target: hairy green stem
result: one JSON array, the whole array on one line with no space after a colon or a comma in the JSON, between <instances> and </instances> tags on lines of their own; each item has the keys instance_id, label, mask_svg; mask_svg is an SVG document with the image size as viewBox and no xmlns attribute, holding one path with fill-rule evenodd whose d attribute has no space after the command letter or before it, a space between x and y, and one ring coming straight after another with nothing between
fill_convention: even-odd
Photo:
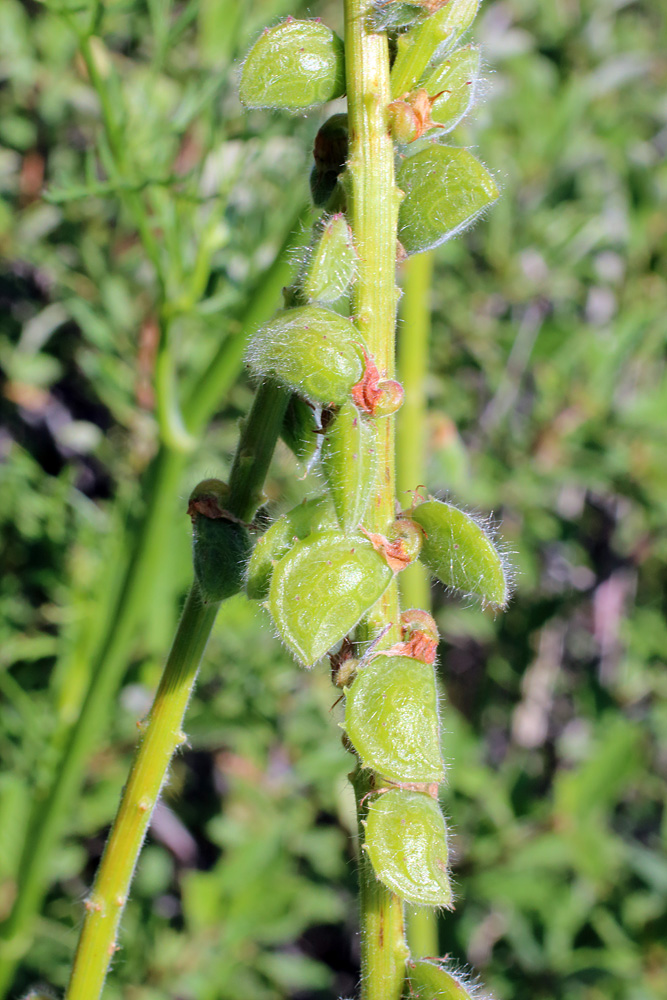
<instances>
[{"instance_id":1,"label":"hairy green stem","mask_svg":"<svg viewBox=\"0 0 667 1000\"><path fill-rule=\"evenodd\" d=\"M193 689L201 659L219 608L219 602L204 603L195 583L188 597L165 668L121 801L90 896L86 903L86 915L65 1000L95 1000L101 993L108 968L116 947L116 935L141 847L173 753L184 740L181 730L184 714ZM251 520L262 497L262 488L273 453L289 395L278 386L268 383L259 388L250 413L243 427L230 478L229 511L242 520Z\"/></svg>"},{"instance_id":2,"label":"hairy green stem","mask_svg":"<svg viewBox=\"0 0 667 1000\"><path fill-rule=\"evenodd\" d=\"M404 390L403 404L398 414L396 438L397 477L399 498L406 507L407 495L426 481L426 443L425 430L426 408L426 377L428 370L428 346L430 331L430 296L433 268L433 254L429 252L410 257L403 266L403 295L400 305L400 321L398 329L398 374ZM437 912L430 908L407 906L407 934L411 955L415 958L436 956L439 952L437 921ZM402 607L430 610L430 589L427 571L420 562L414 562L402 572L399 579Z\"/></svg>"},{"instance_id":3,"label":"hairy green stem","mask_svg":"<svg viewBox=\"0 0 667 1000\"><path fill-rule=\"evenodd\" d=\"M354 318L381 373L392 379L395 369L395 332L397 293L395 282L398 208L400 197L394 181L394 150L387 123L387 107L390 101L388 45L386 35L368 31L373 5L367 0L345 0L345 44L350 148L346 174L349 200L349 218L359 259L359 270L352 297ZM403 927L403 902L377 881L362 848L360 862L361 1000L399 1000L402 991L407 953ZM368 529L383 533L395 517L394 425L392 416L378 421L378 475L367 518ZM370 613L364 631L368 634L389 627L383 641L389 644L399 637L398 590L395 581ZM354 783L361 824L364 811L365 782L360 779Z\"/></svg>"},{"instance_id":4,"label":"hairy green stem","mask_svg":"<svg viewBox=\"0 0 667 1000\"><path fill-rule=\"evenodd\" d=\"M77 721L72 729L55 772L52 786L47 796L35 802L18 870L16 900L9 916L0 930L0 997L5 996L14 976L16 966L31 945L34 917L41 905L48 879L48 866L61 834L66 812L77 795L86 761L100 736L100 719L105 719L126 666L132 641L153 592L153 583L158 576L170 531L186 459L186 454L174 452L162 445L146 476L144 489L146 504L138 516L133 516L127 528L128 539L121 548L132 553L113 611L105 622L90 670L89 687ZM190 431L199 434L239 374L248 331L270 314L291 274L291 268L284 249L295 244L292 239L286 239L284 247L262 280L239 324L242 332L225 338L207 369L188 395L184 409Z\"/></svg>"}]
</instances>

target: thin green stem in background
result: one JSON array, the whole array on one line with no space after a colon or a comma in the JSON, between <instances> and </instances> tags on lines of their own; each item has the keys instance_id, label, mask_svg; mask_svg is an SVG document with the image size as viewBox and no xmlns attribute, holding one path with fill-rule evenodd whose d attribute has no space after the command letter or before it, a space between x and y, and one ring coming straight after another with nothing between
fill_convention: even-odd
<instances>
[{"instance_id":1,"label":"thin green stem in background","mask_svg":"<svg viewBox=\"0 0 667 1000\"><path fill-rule=\"evenodd\" d=\"M397 416L396 449L398 494L400 501L407 507L408 494L426 481L426 420L427 411L426 379L428 374L429 342L431 323L430 296L434 261L432 251L409 258L403 266L403 296L400 303L400 321L398 327L398 374L404 390L403 404ZM415 958L437 956L439 952L437 912L431 908L407 906L407 934L411 955ZM430 610L430 590L428 574L424 566L418 561L408 566L400 575L399 582L402 607Z\"/></svg>"},{"instance_id":2,"label":"thin green stem in background","mask_svg":"<svg viewBox=\"0 0 667 1000\"><path fill-rule=\"evenodd\" d=\"M162 445L144 479L145 506L137 515L133 514L126 530L127 538L119 548L132 553L115 606L104 626L91 667L88 692L54 773L53 783L46 797L35 802L17 876L16 902L0 931L0 997L5 996L12 982L16 967L32 943L34 918L41 904L47 886L49 861L56 850L66 815L78 793L88 756L105 731L104 723L126 667L136 630L152 600L154 582L159 576L164 554L168 549L179 490L187 457ZM248 333L271 313L291 275L289 248L302 241L288 237L271 267L266 272L239 324L241 332L225 339L206 370L189 394L184 408L190 431L200 433L239 374ZM301 216L290 223L290 232Z\"/></svg>"},{"instance_id":3,"label":"thin green stem in background","mask_svg":"<svg viewBox=\"0 0 667 1000\"><path fill-rule=\"evenodd\" d=\"M65 1000L95 1000L101 993L108 968L116 947L116 935L141 847L173 753L184 739L181 731L185 711L194 686L200 662L217 614L219 603L204 603L195 583L188 597L143 736L129 775L92 891L86 904L86 915ZM258 389L252 409L243 428L230 478L229 511L242 520L251 520L262 497L262 488L275 446L288 400L287 392L268 382Z\"/></svg>"},{"instance_id":4,"label":"thin green stem in background","mask_svg":"<svg viewBox=\"0 0 667 1000\"><path fill-rule=\"evenodd\" d=\"M345 0L345 46L350 147L347 171L350 206L349 218L359 259L359 270L352 297L353 314L381 373L392 379L395 368L395 333L397 293L395 282L399 193L394 181L394 150L387 124L387 107L390 101L388 44L386 35L368 31L374 5L366 0ZM361 1000L399 1000L402 993L408 951L404 936L402 901L377 880L362 849L360 863ZM378 475L369 508L368 527L373 532L385 532L395 516L394 419L389 417L378 421ZM361 633L367 637L389 626L383 641L388 644L399 638L398 590L395 581L370 613ZM355 784L361 839L368 786L359 776Z\"/></svg>"}]
</instances>

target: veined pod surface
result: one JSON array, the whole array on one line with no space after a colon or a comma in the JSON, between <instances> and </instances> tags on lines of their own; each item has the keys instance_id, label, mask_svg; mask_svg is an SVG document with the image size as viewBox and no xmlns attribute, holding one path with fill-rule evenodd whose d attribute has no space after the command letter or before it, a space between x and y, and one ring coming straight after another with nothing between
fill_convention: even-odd
<instances>
[{"instance_id":1,"label":"veined pod surface","mask_svg":"<svg viewBox=\"0 0 667 1000\"><path fill-rule=\"evenodd\" d=\"M376 877L403 899L416 904L447 907L451 905L452 893L447 866L447 836L445 822L437 802L426 794L400 789L392 789L373 798L367 816L364 846L370 858Z\"/></svg>"},{"instance_id":2,"label":"veined pod surface","mask_svg":"<svg viewBox=\"0 0 667 1000\"><path fill-rule=\"evenodd\" d=\"M455 51L426 78L423 86L430 96L435 98L431 106L431 120L442 127L438 130L443 134L452 130L468 112L475 98L476 87L480 66L480 49L473 46L466 46Z\"/></svg>"},{"instance_id":3,"label":"veined pod surface","mask_svg":"<svg viewBox=\"0 0 667 1000\"><path fill-rule=\"evenodd\" d=\"M351 536L335 530L312 534L297 543L275 567L271 580L267 606L284 643L297 659L305 666L311 666L323 656L353 628L384 592L393 577L393 573L383 558L363 536Z\"/></svg>"},{"instance_id":4,"label":"veined pod surface","mask_svg":"<svg viewBox=\"0 0 667 1000\"><path fill-rule=\"evenodd\" d=\"M379 655L360 668L353 683L346 693L345 714L345 729L363 765L396 782L438 783L444 780L445 770L441 752L435 674L433 666L408 657Z\"/></svg>"},{"instance_id":5,"label":"veined pod surface","mask_svg":"<svg viewBox=\"0 0 667 1000\"><path fill-rule=\"evenodd\" d=\"M390 80L392 97L399 98L413 89L420 80L430 64L443 58L447 51L454 46L457 40L472 24L479 5L479 0L450 0L446 4L425 20L398 37L397 44L397 53L392 67Z\"/></svg>"},{"instance_id":6,"label":"veined pod surface","mask_svg":"<svg viewBox=\"0 0 667 1000\"><path fill-rule=\"evenodd\" d=\"M329 27L316 20L299 20L289 17L276 26L266 29L251 48L243 65L240 84L240 99L249 108L267 107L296 112L330 101L343 95L345 91L345 67L343 42Z\"/></svg>"},{"instance_id":7,"label":"veined pod surface","mask_svg":"<svg viewBox=\"0 0 667 1000\"><path fill-rule=\"evenodd\" d=\"M247 365L255 375L271 377L292 391L319 405L339 405L345 402L353 385L360 380L363 370L363 339L351 321L324 307L310 305L281 311L270 321L258 330L251 339L246 356Z\"/></svg>"},{"instance_id":8,"label":"veined pod surface","mask_svg":"<svg viewBox=\"0 0 667 1000\"><path fill-rule=\"evenodd\" d=\"M408 965L408 976L414 1000L473 1000L473 997L459 977L450 972L441 964L432 961L420 960Z\"/></svg>"},{"instance_id":9,"label":"veined pod surface","mask_svg":"<svg viewBox=\"0 0 667 1000\"><path fill-rule=\"evenodd\" d=\"M357 266L357 256L353 241L351 230L344 215L337 214L325 221L320 232L302 273L301 282L304 293L311 302L334 302L344 295L355 277Z\"/></svg>"},{"instance_id":10,"label":"veined pod surface","mask_svg":"<svg viewBox=\"0 0 667 1000\"><path fill-rule=\"evenodd\" d=\"M336 521L329 497L318 497L304 502L278 518L257 541L248 564L246 580L246 591L249 598L259 600L268 596L274 566L290 549L296 539L306 538L310 533L336 528Z\"/></svg>"},{"instance_id":11,"label":"veined pod surface","mask_svg":"<svg viewBox=\"0 0 667 1000\"><path fill-rule=\"evenodd\" d=\"M361 524L374 486L377 467L377 430L374 422L364 417L352 402L346 402L340 408L327 430L322 444L321 464L333 502L340 526L346 531L354 531Z\"/></svg>"},{"instance_id":12,"label":"veined pod surface","mask_svg":"<svg viewBox=\"0 0 667 1000\"><path fill-rule=\"evenodd\" d=\"M468 150L433 143L413 156L404 159L397 171L397 184L405 194L399 210L399 239L408 255L424 252L441 244L472 223L479 214L496 200L500 193L490 173Z\"/></svg>"},{"instance_id":13,"label":"veined pod surface","mask_svg":"<svg viewBox=\"0 0 667 1000\"><path fill-rule=\"evenodd\" d=\"M318 407L314 407L296 394L292 394L288 403L283 420L280 436L293 453L299 462L309 470L318 453L321 442L321 425L319 417L320 411Z\"/></svg>"},{"instance_id":14,"label":"veined pod surface","mask_svg":"<svg viewBox=\"0 0 667 1000\"><path fill-rule=\"evenodd\" d=\"M229 490L226 484L212 478L199 483L190 496L188 510L193 526L193 556L194 574L202 596L206 602L217 602L231 597L243 588L245 568L252 547L246 527L224 509Z\"/></svg>"},{"instance_id":15,"label":"veined pod surface","mask_svg":"<svg viewBox=\"0 0 667 1000\"><path fill-rule=\"evenodd\" d=\"M420 555L420 559L438 579L448 587L480 597L483 602L503 609L509 598L509 583L504 562L489 533L470 515L450 504L435 500L430 500L416 506L413 510L406 513L409 518L423 529L425 536Z\"/></svg>"}]
</instances>

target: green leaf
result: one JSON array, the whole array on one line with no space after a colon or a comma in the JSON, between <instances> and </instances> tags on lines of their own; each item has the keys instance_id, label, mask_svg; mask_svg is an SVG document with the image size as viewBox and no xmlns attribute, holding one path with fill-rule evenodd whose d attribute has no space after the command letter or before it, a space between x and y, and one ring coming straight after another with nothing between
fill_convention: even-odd
<instances>
[{"instance_id":1,"label":"green leaf","mask_svg":"<svg viewBox=\"0 0 667 1000\"><path fill-rule=\"evenodd\" d=\"M452 975L442 964L432 961L420 960L408 966L408 976L414 997L420 1000L472 1000L473 995L466 988L460 977Z\"/></svg>"},{"instance_id":2,"label":"green leaf","mask_svg":"<svg viewBox=\"0 0 667 1000\"><path fill-rule=\"evenodd\" d=\"M382 655L373 658L367 665L361 667L346 695L345 729L363 765L396 782L432 783L444 781L444 767L441 751L434 666L407 657Z\"/></svg>"},{"instance_id":3,"label":"green leaf","mask_svg":"<svg viewBox=\"0 0 667 1000\"><path fill-rule=\"evenodd\" d=\"M377 796L371 804L368 812L364 848L368 853L377 878L404 900L417 904L447 907L451 905L452 894L447 865L448 854L445 822L437 802L426 794L402 789L393 789Z\"/></svg>"},{"instance_id":4,"label":"green leaf","mask_svg":"<svg viewBox=\"0 0 667 1000\"><path fill-rule=\"evenodd\" d=\"M321 464L333 502L340 526L345 531L355 531L363 520L375 482L377 466L377 429L374 421L364 417L353 403L347 401L340 409L327 429L322 446Z\"/></svg>"},{"instance_id":5,"label":"green leaf","mask_svg":"<svg viewBox=\"0 0 667 1000\"><path fill-rule=\"evenodd\" d=\"M304 21L289 18L274 27L265 30L250 50L243 66L240 87L240 99L249 108L270 107L294 112L307 109L342 96L345 91L345 71L343 42L330 28L318 21Z\"/></svg>"},{"instance_id":6,"label":"green leaf","mask_svg":"<svg viewBox=\"0 0 667 1000\"><path fill-rule=\"evenodd\" d=\"M467 227L498 198L499 192L494 180L486 168L467 150L433 143L402 162L397 172L397 185L406 194L399 208L398 238L409 256L435 248Z\"/></svg>"}]
</instances>

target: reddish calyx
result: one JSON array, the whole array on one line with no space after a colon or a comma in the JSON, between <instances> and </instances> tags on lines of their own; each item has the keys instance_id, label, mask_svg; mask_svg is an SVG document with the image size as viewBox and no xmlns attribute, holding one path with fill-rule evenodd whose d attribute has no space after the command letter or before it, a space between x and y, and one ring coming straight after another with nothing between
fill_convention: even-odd
<instances>
[{"instance_id":1,"label":"reddish calyx","mask_svg":"<svg viewBox=\"0 0 667 1000\"><path fill-rule=\"evenodd\" d=\"M361 380L352 387L351 392L352 400L359 409L375 417L389 416L398 410L402 403L404 393L402 385L394 380L381 378L373 357L363 350L364 362L364 372Z\"/></svg>"}]
</instances>

